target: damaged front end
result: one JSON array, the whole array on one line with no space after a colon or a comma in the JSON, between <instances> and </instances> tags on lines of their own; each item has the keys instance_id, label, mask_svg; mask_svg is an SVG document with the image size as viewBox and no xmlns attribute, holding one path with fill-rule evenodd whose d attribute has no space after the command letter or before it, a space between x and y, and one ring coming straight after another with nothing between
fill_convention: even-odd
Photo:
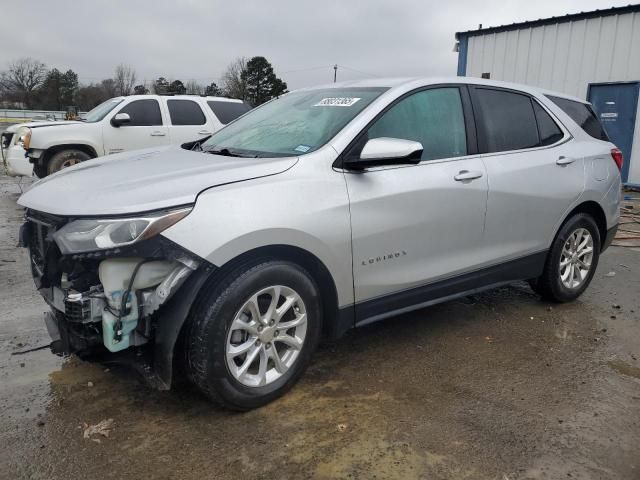
<instances>
[{"instance_id":1,"label":"damaged front end","mask_svg":"<svg viewBox=\"0 0 640 480\"><path fill-rule=\"evenodd\" d=\"M61 217L27 209L25 222L20 231L20 245L29 248L32 272L36 286L51 308L45 315L45 322L52 340L52 350L58 354L74 353L86 357L104 353L124 359L134 359L146 374L146 378L160 388L170 388L173 352L179 332L197 292L211 270L211 266L205 261L158 234L187 215L190 207L156 212L133 218L104 218L94 219ZM175 296L184 286L187 294Z\"/></svg>"}]
</instances>

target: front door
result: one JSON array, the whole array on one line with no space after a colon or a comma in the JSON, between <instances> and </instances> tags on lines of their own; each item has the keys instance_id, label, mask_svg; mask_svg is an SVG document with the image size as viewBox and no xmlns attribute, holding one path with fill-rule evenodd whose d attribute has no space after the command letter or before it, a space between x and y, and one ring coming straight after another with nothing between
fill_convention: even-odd
<instances>
[{"instance_id":1,"label":"front door","mask_svg":"<svg viewBox=\"0 0 640 480\"><path fill-rule=\"evenodd\" d=\"M632 83L596 84L590 84L588 95L596 113L612 142L623 152L624 162L621 174L623 182L629 181L629 168L631 164L631 159L640 82ZM635 183L640 183L640 178L631 180Z\"/></svg>"},{"instance_id":2,"label":"front door","mask_svg":"<svg viewBox=\"0 0 640 480\"><path fill-rule=\"evenodd\" d=\"M119 113L127 113L130 117L130 123L115 127L109 122L104 122L103 131L104 150L106 155L125 151L166 145L170 144L169 130L163 119L159 102L155 99L142 99L133 101L110 113L109 120Z\"/></svg>"},{"instance_id":3,"label":"front door","mask_svg":"<svg viewBox=\"0 0 640 480\"><path fill-rule=\"evenodd\" d=\"M487 176L481 159L468 155L474 148L468 144L461 91L457 86L425 89L401 99L369 127L356 147L345 155L358 155L367 139L382 137L400 138L419 142L425 147L419 165L371 168L360 173L345 173L351 209L354 282L357 320L375 317L398 309L402 304L417 303L414 292L431 283L472 269L480 263L487 194Z\"/></svg>"}]
</instances>

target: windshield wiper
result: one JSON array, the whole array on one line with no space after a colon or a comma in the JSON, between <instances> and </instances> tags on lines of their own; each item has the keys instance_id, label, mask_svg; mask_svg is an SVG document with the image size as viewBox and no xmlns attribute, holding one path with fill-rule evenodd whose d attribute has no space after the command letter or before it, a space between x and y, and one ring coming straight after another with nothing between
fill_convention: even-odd
<instances>
[{"instance_id":1,"label":"windshield wiper","mask_svg":"<svg viewBox=\"0 0 640 480\"><path fill-rule=\"evenodd\" d=\"M254 155L245 155L230 151L228 148L221 148L223 149L215 150L203 150L204 152L223 156L234 157L255 158L258 156Z\"/></svg>"}]
</instances>

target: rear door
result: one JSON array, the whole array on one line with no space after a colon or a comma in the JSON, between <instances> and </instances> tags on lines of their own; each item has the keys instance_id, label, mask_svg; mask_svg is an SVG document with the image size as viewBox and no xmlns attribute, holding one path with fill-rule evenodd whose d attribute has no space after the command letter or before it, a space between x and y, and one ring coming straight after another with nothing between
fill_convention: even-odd
<instances>
[{"instance_id":1,"label":"rear door","mask_svg":"<svg viewBox=\"0 0 640 480\"><path fill-rule=\"evenodd\" d=\"M367 140L380 137L399 138L421 142L424 148L422 160L418 165L371 168L359 173L345 172L351 211L354 281L357 318L371 318L396 310L401 306L418 303L425 298L422 289L435 280L473 269L480 264L487 193L487 177L482 160L475 155L475 137L466 87L442 86L411 93L398 101L385 112L365 131L345 155L359 155Z\"/></svg>"},{"instance_id":2,"label":"rear door","mask_svg":"<svg viewBox=\"0 0 640 480\"><path fill-rule=\"evenodd\" d=\"M545 107L536 99L517 91L480 86L476 86L471 89L478 134L478 142L489 181L485 241L486 255L493 262L497 263L544 251L548 248L559 222L584 189L584 160L573 153L569 134Z\"/></svg>"},{"instance_id":3,"label":"rear door","mask_svg":"<svg viewBox=\"0 0 640 480\"><path fill-rule=\"evenodd\" d=\"M119 113L127 113L130 117L131 121L127 124L115 127L109 122L104 122L103 129L103 138L105 154L111 154L129 150L168 145L170 140L168 128L164 120L158 99L140 99L131 101L122 107L111 112L108 118L112 118Z\"/></svg>"},{"instance_id":4,"label":"rear door","mask_svg":"<svg viewBox=\"0 0 640 480\"><path fill-rule=\"evenodd\" d=\"M171 143L178 144L193 141L212 134L217 129L213 119L209 116L205 115L199 102L189 99L170 98L166 100L170 121L170 127Z\"/></svg>"}]
</instances>

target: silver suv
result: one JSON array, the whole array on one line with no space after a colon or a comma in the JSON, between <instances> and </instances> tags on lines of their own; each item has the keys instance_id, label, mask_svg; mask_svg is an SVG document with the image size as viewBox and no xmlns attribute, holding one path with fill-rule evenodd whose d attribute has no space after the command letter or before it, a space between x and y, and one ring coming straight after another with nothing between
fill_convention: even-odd
<instances>
[{"instance_id":1,"label":"silver suv","mask_svg":"<svg viewBox=\"0 0 640 480\"><path fill-rule=\"evenodd\" d=\"M20 242L29 247L35 284L52 308L45 318L55 350L90 358L100 352L134 361L157 388L169 389L177 371L183 371L208 397L239 411L260 406L283 394L301 377L320 338L337 338L348 329L463 295L524 279L544 298L559 302L574 300L589 286L601 254L615 234L619 217L621 153L608 140L589 105L578 99L527 87L473 79L448 79L400 79L351 82L294 91L257 108L206 139L176 147L154 148L87 161L39 181L18 200L27 210Z\"/></svg>"}]
</instances>

